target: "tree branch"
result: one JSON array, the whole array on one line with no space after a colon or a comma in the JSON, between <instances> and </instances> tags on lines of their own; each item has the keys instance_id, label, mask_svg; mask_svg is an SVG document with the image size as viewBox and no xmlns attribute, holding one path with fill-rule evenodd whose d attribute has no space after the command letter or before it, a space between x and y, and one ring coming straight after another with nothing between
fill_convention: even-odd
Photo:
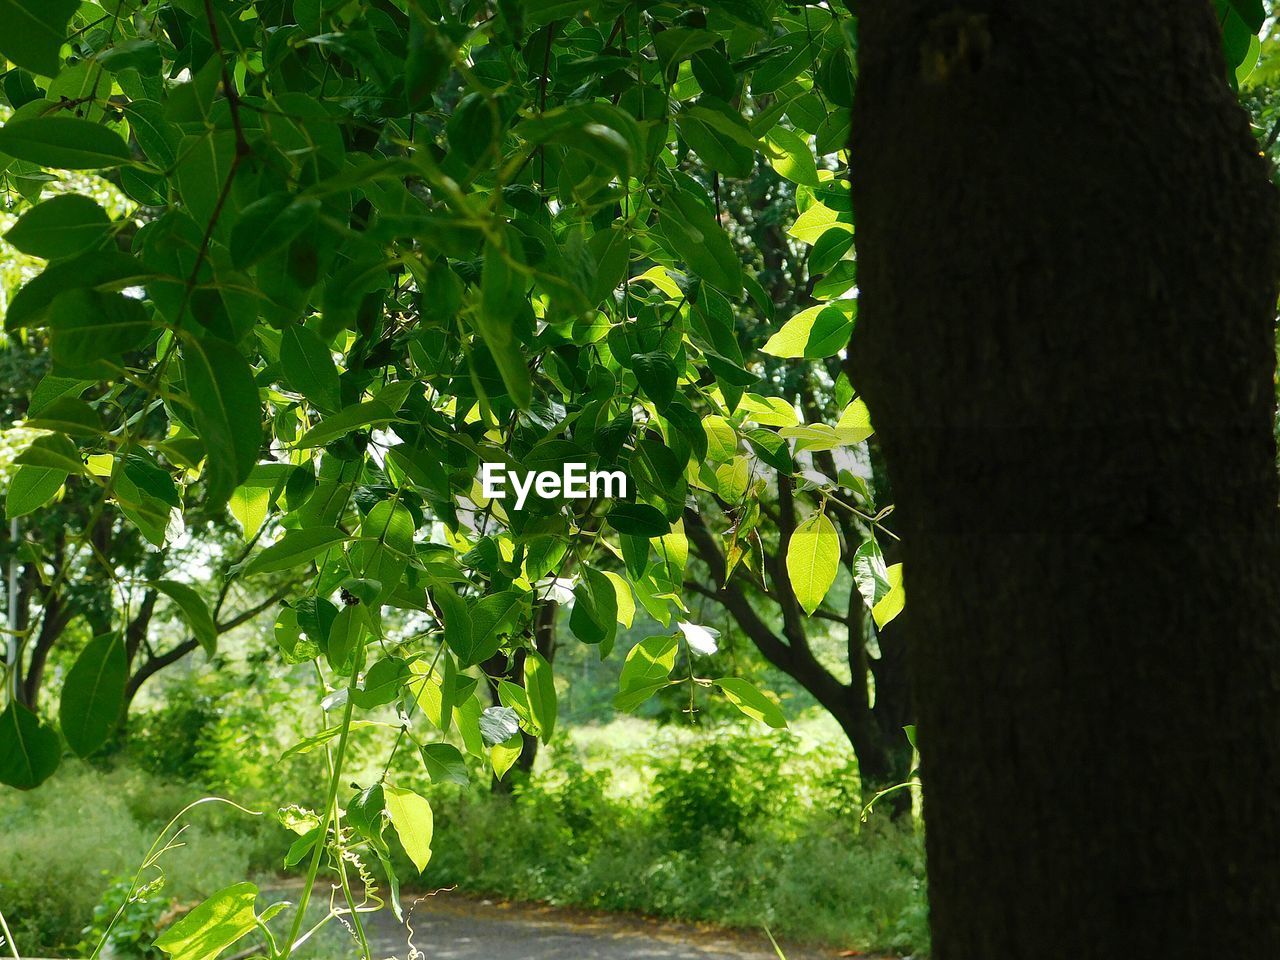
<instances>
[{"instance_id":1,"label":"tree branch","mask_svg":"<svg viewBox=\"0 0 1280 960\"><path fill-rule=\"evenodd\" d=\"M263 601L235 615L226 621L217 623L216 628L219 634L227 632L249 620L280 601L291 591L296 584L292 582L279 588Z\"/></svg>"}]
</instances>

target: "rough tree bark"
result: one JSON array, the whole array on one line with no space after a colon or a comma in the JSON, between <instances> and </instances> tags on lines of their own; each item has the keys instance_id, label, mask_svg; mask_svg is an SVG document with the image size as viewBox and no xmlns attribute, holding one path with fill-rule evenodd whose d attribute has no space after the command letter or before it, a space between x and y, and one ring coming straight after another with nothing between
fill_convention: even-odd
<instances>
[{"instance_id":1,"label":"rough tree bark","mask_svg":"<svg viewBox=\"0 0 1280 960\"><path fill-rule=\"evenodd\" d=\"M937 960L1081 960L1116 957L1280 956L1280 668L1275 449L1272 434L1277 207L1266 169L1226 82L1218 30L1208 0L870 1L862 3L852 149L862 311L851 349L851 373L870 404L895 487L904 548L924 770L932 916Z\"/></svg>"}]
</instances>

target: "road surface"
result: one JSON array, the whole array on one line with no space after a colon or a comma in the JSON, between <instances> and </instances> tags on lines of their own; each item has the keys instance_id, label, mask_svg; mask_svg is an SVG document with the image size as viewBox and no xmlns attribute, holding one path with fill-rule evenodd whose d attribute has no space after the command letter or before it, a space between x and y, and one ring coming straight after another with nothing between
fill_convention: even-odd
<instances>
[{"instance_id":1,"label":"road surface","mask_svg":"<svg viewBox=\"0 0 1280 960\"><path fill-rule=\"evenodd\" d=\"M412 935L386 909L368 919L374 957L411 957L410 945L427 960L779 960L763 931L757 935L725 933L647 919L496 902L444 892L419 899L410 913L410 896L405 898L406 916ZM816 960L838 956L835 952L819 953L786 947L787 960Z\"/></svg>"}]
</instances>

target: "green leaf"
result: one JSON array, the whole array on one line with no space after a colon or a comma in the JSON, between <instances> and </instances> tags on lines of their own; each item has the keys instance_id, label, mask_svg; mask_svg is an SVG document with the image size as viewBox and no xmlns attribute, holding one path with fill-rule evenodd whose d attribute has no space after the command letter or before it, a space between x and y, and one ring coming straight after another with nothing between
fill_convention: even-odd
<instances>
[{"instance_id":1,"label":"green leaf","mask_svg":"<svg viewBox=\"0 0 1280 960\"><path fill-rule=\"evenodd\" d=\"M247 542L252 540L265 521L270 501L270 489L246 484L236 488L229 500L228 507L233 516L241 526L243 539Z\"/></svg>"},{"instance_id":2,"label":"green leaf","mask_svg":"<svg viewBox=\"0 0 1280 960\"><path fill-rule=\"evenodd\" d=\"M517 733L507 740L490 747L489 756L494 775L500 781L519 758L523 751L523 737Z\"/></svg>"},{"instance_id":3,"label":"green leaf","mask_svg":"<svg viewBox=\"0 0 1280 960\"><path fill-rule=\"evenodd\" d=\"M308 637L304 638L297 608L283 607L279 613L272 632L286 663L293 664L308 662L319 655L319 645Z\"/></svg>"},{"instance_id":4,"label":"green leaf","mask_svg":"<svg viewBox=\"0 0 1280 960\"><path fill-rule=\"evenodd\" d=\"M103 69L113 73L118 73L125 70L136 70L144 75L157 73L162 69L163 53L159 44L154 40L144 39L118 40L97 54L96 61Z\"/></svg>"},{"instance_id":5,"label":"green leaf","mask_svg":"<svg viewBox=\"0 0 1280 960\"><path fill-rule=\"evenodd\" d=\"M868 409L860 397L850 403L835 426L824 424L806 424L780 428L778 436L794 441L796 451L812 450L823 451L856 444L870 437L874 432Z\"/></svg>"},{"instance_id":6,"label":"green leaf","mask_svg":"<svg viewBox=\"0 0 1280 960\"><path fill-rule=\"evenodd\" d=\"M607 518L611 526L620 533L650 538L661 537L670 531L670 523L662 512L653 506L642 503L618 502L610 511Z\"/></svg>"},{"instance_id":7,"label":"green leaf","mask_svg":"<svg viewBox=\"0 0 1280 960\"><path fill-rule=\"evenodd\" d=\"M639 126L630 114L610 104L599 102L589 102L553 108L522 122L514 132L530 144L561 143L583 154L592 161L622 176L628 176L642 145Z\"/></svg>"},{"instance_id":8,"label":"green leaf","mask_svg":"<svg viewBox=\"0 0 1280 960\"><path fill-rule=\"evenodd\" d=\"M624 577L611 571L605 571L605 575L614 585L617 604L616 622L624 628L631 628L635 612L635 601L630 587Z\"/></svg>"},{"instance_id":9,"label":"green leaf","mask_svg":"<svg viewBox=\"0 0 1280 960\"><path fill-rule=\"evenodd\" d=\"M388 423L396 419L396 413L382 399L372 399L345 408L333 415L325 418L318 424L303 435L298 442L298 448L307 448L324 446L354 430Z\"/></svg>"},{"instance_id":10,"label":"green leaf","mask_svg":"<svg viewBox=\"0 0 1280 960\"><path fill-rule=\"evenodd\" d=\"M466 603L449 584L438 584L431 589L431 596L443 622L445 641L463 667L470 666L484 658L479 656L480 651L473 637L473 627L471 615ZM497 643L493 642L493 651L496 652Z\"/></svg>"},{"instance_id":11,"label":"green leaf","mask_svg":"<svg viewBox=\"0 0 1280 960\"><path fill-rule=\"evenodd\" d=\"M835 579L838 568L840 551L839 538L834 525L823 513L816 513L805 520L793 532L787 547L786 564L789 579L797 600L810 616L818 608Z\"/></svg>"},{"instance_id":12,"label":"green leaf","mask_svg":"<svg viewBox=\"0 0 1280 960\"><path fill-rule=\"evenodd\" d=\"M762 351L778 357L820 359L835 355L848 346L858 303L854 300L842 300L807 308L788 320L765 344Z\"/></svg>"},{"instance_id":13,"label":"green leaf","mask_svg":"<svg viewBox=\"0 0 1280 960\"><path fill-rule=\"evenodd\" d=\"M796 469L786 440L776 433L758 427L748 433L747 438L752 448L760 459L770 466L785 473L792 473Z\"/></svg>"},{"instance_id":14,"label":"green leaf","mask_svg":"<svg viewBox=\"0 0 1280 960\"><path fill-rule=\"evenodd\" d=\"M41 166L72 170L109 168L131 163L131 158L127 144L117 133L95 122L68 116L46 116L10 121L0 128L0 152ZM0 0L1 9L14 0Z\"/></svg>"},{"instance_id":15,"label":"green leaf","mask_svg":"<svg viewBox=\"0 0 1280 960\"><path fill-rule=\"evenodd\" d=\"M584 566L578 583L574 589L574 604L570 619L570 629L578 639L587 644L599 644L612 641L616 633L617 595L612 583L603 573L589 566Z\"/></svg>"},{"instance_id":16,"label":"green leaf","mask_svg":"<svg viewBox=\"0 0 1280 960\"><path fill-rule=\"evenodd\" d=\"M854 235L845 225L841 224L826 230L817 237L810 254L808 266L811 275L826 275L843 262L842 258L852 249L854 242ZM816 286L814 296L818 296Z\"/></svg>"},{"instance_id":17,"label":"green leaf","mask_svg":"<svg viewBox=\"0 0 1280 960\"><path fill-rule=\"evenodd\" d=\"M726 677L713 681L722 691L727 699L745 715L776 729L782 729L788 726L779 705L746 680Z\"/></svg>"},{"instance_id":18,"label":"green leaf","mask_svg":"<svg viewBox=\"0 0 1280 960\"><path fill-rule=\"evenodd\" d=\"M832 300L849 291L856 284L857 276L857 266L855 261L849 260L843 260L834 264L831 269L813 285L813 295L815 299L824 300Z\"/></svg>"},{"instance_id":19,"label":"green leaf","mask_svg":"<svg viewBox=\"0 0 1280 960\"><path fill-rule=\"evenodd\" d=\"M458 692L457 671L454 659L450 653L442 652L439 657L438 665L434 666L423 660L416 660L410 663L411 672L416 676L410 681L413 695L425 718L446 735L452 727L455 710L455 702Z\"/></svg>"},{"instance_id":20,"label":"green leaf","mask_svg":"<svg viewBox=\"0 0 1280 960\"><path fill-rule=\"evenodd\" d=\"M45 781L57 768L61 759L61 743L55 730L44 722L26 706L12 699L0 717L0 783L22 790L33 789Z\"/></svg>"},{"instance_id":21,"label":"green leaf","mask_svg":"<svg viewBox=\"0 0 1280 960\"><path fill-rule=\"evenodd\" d=\"M256 462L262 440L261 413L258 391L251 368L235 346L220 338L188 338L183 349L187 386L190 396L194 421L206 451L205 466L208 499L211 504L220 505L226 502L234 489L248 477Z\"/></svg>"},{"instance_id":22,"label":"green leaf","mask_svg":"<svg viewBox=\"0 0 1280 960\"><path fill-rule=\"evenodd\" d=\"M24 327L39 327L47 324L49 308L57 297L71 289L80 289L104 285L120 288L130 284L144 282L147 270L137 258L108 248L102 250L86 253L74 258L50 263L45 270L22 286L14 296L5 317L5 329L11 331Z\"/></svg>"},{"instance_id":23,"label":"green leaf","mask_svg":"<svg viewBox=\"0 0 1280 960\"><path fill-rule=\"evenodd\" d=\"M46 77L56 77L60 68L60 48L66 39L68 22L80 5L78 0L0 0L0 53L14 64Z\"/></svg>"},{"instance_id":24,"label":"green leaf","mask_svg":"<svg viewBox=\"0 0 1280 960\"><path fill-rule=\"evenodd\" d=\"M361 539L352 545L348 558L351 568L364 578L379 582L380 588L375 596L366 601L377 605L384 601L400 583L414 548L415 521L411 512L396 500L385 500L376 504L362 520L360 529Z\"/></svg>"},{"instance_id":25,"label":"green leaf","mask_svg":"<svg viewBox=\"0 0 1280 960\"><path fill-rule=\"evenodd\" d=\"M696 52L713 47L719 40L719 35L709 30L685 27L672 27L657 34L654 40L654 48L665 75L669 78L673 78L681 61L689 58Z\"/></svg>"},{"instance_id":26,"label":"green leaf","mask_svg":"<svg viewBox=\"0 0 1280 960\"><path fill-rule=\"evenodd\" d=\"M55 259L80 253L102 242L110 228L111 222L106 212L91 198L77 194L64 194L43 201L26 212L5 235L5 240L24 253L46 259Z\"/></svg>"},{"instance_id":27,"label":"green leaf","mask_svg":"<svg viewBox=\"0 0 1280 960\"><path fill-rule=\"evenodd\" d=\"M743 179L751 176L755 162L755 152L760 147L741 115L727 105L708 97L703 99L699 105L686 108L677 115L676 126L683 138L702 160L706 167L716 170L726 176Z\"/></svg>"},{"instance_id":28,"label":"green leaf","mask_svg":"<svg viewBox=\"0 0 1280 960\"><path fill-rule=\"evenodd\" d=\"M557 697L551 664L536 650L529 650L526 655L523 672L525 690L527 695L531 720L536 727L543 742L548 744L554 731L557 717Z\"/></svg>"},{"instance_id":29,"label":"green leaf","mask_svg":"<svg viewBox=\"0 0 1280 960\"><path fill-rule=\"evenodd\" d=\"M309 562L337 544L344 542L348 536L340 530L330 527L317 527L298 530L290 530L278 541L260 552L246 563L242 570L242 575L247 576L284 570Z\"/></svg>"},{"instance_id":30,"label":"green leaf","mask_svg":"<svg viewBox=\"0 0 1280 960\"><path fill-rule=\"evenodd\" d=\"M629 651L621 672L619 683L619 691L614 700L615 707L620 710L630 712L669 684L670 674L674 667L679 645L678 639L673 636L658 636L642 640Z\"/></svg>"},{"instance_id":31,"label":"green leaf","mask_svg":"<svg viewBox=\"0 0 1280 960\"><path fill-rule=\"evenodd\" d=\"M48 324L52 331L52 353L58 361L72 367L86 366L97 360L110 358L140 348L153 333L155 328L141 300L116 293L76 287L57 295L49 309Z\"/></svg>"},{"instance_id":32,"label":"green leaf","mask_svg":"<svg viewBox=\"0 0 1280 960\"><path fill-rule=\"evenodd\" d=\"M470 612L469 618L471 631L467 642L457 641L460 646L465 645L466 653L462 653L451 641L449 646L459 657L459 664L464 667L483 662L496 653L504 636L512 633L527 613L530 603L530 595L520 590L509 589L487 595L480 600ZM445 610L446 620L446 642L449 642L449 612Z\"/></svg>"},{"instance_id":33,"label":"green leaf","mask_svg":"<svg viewBox=\"0 0 1280 960\"><path fill-rule=\"evenodd\" d=\"M705 49L694 54L691 59L692 73L704 92L722 101L728 101L734 98L738 89L738 82L731 63L722 53L714 49Z\"/></svg>"},{"instance_id":34,"label":"green leaf","mask_svg":"<svg viewBox=\"0 0 1280 960\"><path fill-rule=\"evenodd\" d=\"M853 566L855 583L867 606L874 611L875 607L890 594L894 586L890 581L882 553L877 542L873 539L869 539L860 545L855 554Z\"/></svg>"},{"instance_id":35,"label":"green leaf","mask_svg":"<svg viewBox=\"0 0 1280 960\"><path fill-rule=\"evenodd\" d=\"M810 33L797 31L786 35L768 52L765 60L759 64L752 76L751 83L751 93L757 97L774 92L797 76L816 59L816 52L813 48Z\"/></svg>"},{"instance_id":36,"label":"green leaf","mask_svg":"<svg viewBox=\"0 0 1280 960\"><path fill-rule=\"evenodd\" d=\"M491 242L486 247L480 303L475 315L478 330L491 353L510 397L521 410L528 410L532 399L532 384L528 368L515 335L515 317L518 312L527 308L523 275L512 267L505 258L504 249ZM509 243L505 249L506 256L514 256Z\"/></svg>"},{"instance_id":37,"label":"green leaf","mask_svg":"<svg viewBox=\"0 0 1280 960\"><path fill-rule=\"evenodd\" d=\"M770 164L778 174L795 183L818 188L820 182L813 154L804 138L793 131L780 126L776 126L766 134L766 140L771 152Z\"/></svg>"},{"instance_id":38,"label":"green leaf","mask_svg":"<svg viewBox=\"0 0 1280 960\"><path fill-rule=\"evenodd\" d=\"M1255 34L1261 30L1265 22L1266 14L1263 0L1225 0L1240 18L1248 29Z\"/></svg>"},{"instance_id":39,"label":"green leaf","mask_svg":"<svg viewBox=\"0 0 1280 960\"><path fill-rule=\"evenodd\" d=\"M220 953L256 928L257 920L254 909L258 888L251 882L241 882L219 890L171 926L155 940L155 946L169 955L174 960L212 960Z\"/></svg>"},{"instance_id":40,"label":"green leaf","mask_svg":"<svg viewBox=\"0 0 1280 960\"><path fill-rule=\"evenodd\" d=\"M242 209L230 236L233 265L238 269L244 269L259 263L270 255L282 249L316 223L321 203L312 197L298 197L289 193L279 192L262 197Z\"/></svg>"},{"instance_id":41,"label":"green leaf","mask_svg":"<svg viewBox=\"0 0 1280 960\"><path fill-rule=\"evenodd\" d=\"M151 585L172 599L178 606L205 652L211 657L216 653L218 634L217 628L205 601L195 589L188 585L171 580L159 580Z\"/></svg>"},{"instance_id":42,"label":"green leaf","mask_svg":"<svg viewBox=\"0 0 1280 960\"><path fill-rule=\"evenodd\" d=\"M834 210L820 203L815 203L803 211L787 231L788 235L809 245L816 245L820 240L829 244L835 242L835 238L827 239L827 235L834 231L842 232L852 235L854 231L851 213Z\"/></svg>"},{"instance_id":43,"label":"green leaf","mask_svg":"<svg viewBox=\"0 0 1280 960\"><path fill-rule=\"evenodd\" d=\"M65 470L29 464L21 464L12 476L6 496L6 519L12 519L27 515L41 508L56 496L68 476Z\"/></svg>"},{"instance_id":44,"label":"green leaf","mask_svg":"<svg viewBox=\"0 0 1280 960\"><path fill-rule=\"evenodd\" d=\"M460 751L449 743L432 743L421 747L421 753L426 771L431 780L438 783L452 783L466 787L470 781L465 761Z\"/></svg>"},{"instance_id":45,"label":"green leaf","mask_svg":"<svg viewBox=\"0 0 1280 960\"><path fill-rule=\"evenodd\" d=\"M464 698L455 709L455 719L466 751L473 756L482 759L488 759L487 748L481 729L480 722L482 715L482 709L478 697L474 694Z\"/></svg>"},{"instance_id":46,"label":"green leaf","mask_svg":"<svg viewBox=\"0 0 1280 960\"><path fill-rule=\"evenodd\" d=\"M714 415L703 418L702 426L708 441L708 458L713 463L722 463L732 459L736 455L738 446L738 438L732 425L722 417Z\"/></svg>"},{"instance_id":47,"label":"green leaf","mask_svg":"<svg viewBox=\"0 0 1280 960\"><path fill-rule=\"evenodd\" d=\"M403 848L420 874L425 869L431 857L431 845L433 833L433 815L428 801L412 791L384 783L385 807Z\"/></svg>"},{"instance_id":48,"label":"green leaf","mask_svg":"<svg viewBox=\"0 0 1280 960\"><path fill-rule=\"evenodd\" d=\"M366 605L353 603L342 606L332 623L325 650L326 658L331 668L337 673L344 676L351 675L362 659L361 654L369 632L369 616Z\"/></svg>"},{"instance_id":49,"label":"green leaf","mask_svg":"<svg viewBox=\"0 0 1280 960\"><path fill-rule=\"evenodd\" d=\"M280 363L284 368L284 374L296 390L322 410L335 412L342 404L339 398L338 367L334 366L333 355L318 334L300 324L285 326L280 345Z\"/></svg>"},{"instance_id":50,"label":"green leaf","mask_svg":"<svg viewBox=\"0 0 1280 960\"><path fill-rule=\"evenodd\" d=\"M742 294L743 276L741 262L726 233L715 220L710 211L692 194L679 190L667 192L667 201L660 210L660 222L663 233L678 256L700 277L734 300Z\"/></svg>"},{"instance_id":51,"label":"green leaf","mask_svg":"<svg viewBox=\"0 0 1280 960\"><path fill-rule=\"evenodd\" d=\"M653 401L658 411L663 412L669 407L676 391L678 375L675 363L670 356L661 352L640 353L632 356L632 364L637 379L646 396Z\"/></svg>"},{"instance_id":52,"label":"green leaf","mask_svg":"<svg viewBox=\"0 0 1280 960\"><path fill-rule=\"evenodd\" d=\"M85 470L77 447L68 437L59 432L38 437L15 459L14 463L54 469L69 474L83 474ZM25 426L37 429L61 429L72 426L71 421L59 419L61 404L72 405L66 416L70 416L83 401L66 398L51 405L46 416L28 418Z\"/></svg>"},{"instance_id":53,"label":"green leaf","mask_svg":"<svg viewBox=\"0 0 1280 960\"><path fill-rule=\"evenodd\" d=\"M103 634L91 640L81 652L67 674L61 696L59 718L64 738L78 757L88 757L105 743L121 716L128 673L128 662L122 638L116 634Z\"/></svg>"},{"instance_id":54,"label":"green leaf","mask_svg":"<svg viewBox=\"0 0 1280 960\"><path fill-rule=\"evenodd\" d=\"M872 606L872 615L877 627L881 629L901 613L905 605L905 594L902 583L902 563L897 563L886 568L885 577L890 589Z\"/></svg>"}]
</instances>

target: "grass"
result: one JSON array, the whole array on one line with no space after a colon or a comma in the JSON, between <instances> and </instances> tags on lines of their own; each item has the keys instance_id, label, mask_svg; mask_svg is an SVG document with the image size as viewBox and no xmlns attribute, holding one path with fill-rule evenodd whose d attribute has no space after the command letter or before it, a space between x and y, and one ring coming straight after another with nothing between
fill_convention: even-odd
<instances>
[{"instance_id":1,"label":"grass","mask_svg":"<svg viewBox=\"0 0 1280 960\"><path fill-rule=\"evenodd\" d=\"M731 725L706 730L628 718L570 728L541 754L534 775L505 796L491 793L486 780L466 788L428 783L412 752L402 751L390 777L431 797L436 823L433 860L412 886L428 889L456 884L463 891L771 931L782 938L852 949L924 953L928 946L922 839L912 824L896 825L879 816L862 825L856 769L837 732L817 716L782 734ZM256 820L223 808L198 811L179 848L164 857L164 890L114 952L118 956L155 957L147 945L171 900L188 906L224 885L249 877L272 884L291 836L270 815L285 800L315 805L318 780L309 769L274 766L278 748L267 723L257 724L254 742L226 737L227 718L212 710L210 726L184 733L201 759L196 768L147 772L136 765L170 762L143 749L106 770L73 762L35 793L0 792L0 905L26 955L84 955L80 943L111 883L132 873L159 829L179 808L204 792L181 777L201 778L229 798L269 813ZM327 938L308 951L318 956L344 956L343 938ZM365 782L377 774L357 755L351 778ZM382 745L367 744L368 759L386 757ZM287 797L268 797L264 783L289 792ZM414 874L406 858L398 855L403 877ZM245 718L231 718L230 726L245 730Z\"/></svg>"}]
</instances>

